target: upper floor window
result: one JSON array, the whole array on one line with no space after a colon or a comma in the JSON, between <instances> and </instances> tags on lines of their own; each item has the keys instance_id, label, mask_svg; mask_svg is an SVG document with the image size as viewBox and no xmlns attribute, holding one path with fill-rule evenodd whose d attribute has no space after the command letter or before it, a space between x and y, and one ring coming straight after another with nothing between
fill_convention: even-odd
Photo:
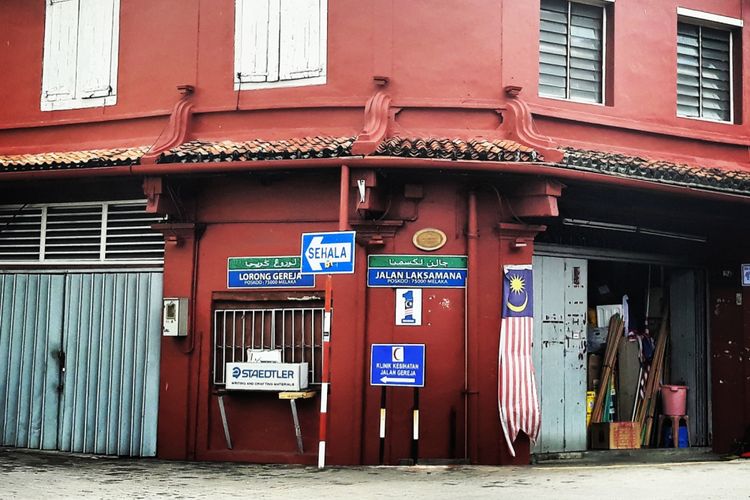
<instances>
[{"instance_id":1,"label":"upper floor window","mask_svg":"<svg viewBox=\"0 0 750 500\"><path fill-rule=\"evenodd\" d=\"M741 26L741 20L712 15L686 9L678 9L679 21L677 27L677 116L699 118L724 122L732 122L734 117L733 108L733 39L732 26Z\"/></svg>"},{"instance_id":2,"label":"upper floor window","mask_svg":"<svg viewBox=\"0 0 750 500\"><path fill-rule=\"evenodd\" d=\"M606 13L604 7L565 0L541 0L539 62L539 96L550 97L592 103L604 103L604 66L603 62Z\"/></svg>"},{"instance_id":3,"label":"upper floor window","mask_svg":"<svg viewBox=\"0 0 750 500\"><path fill-rule=\"evenodd\" d=\"M246 89L322 84L326 82L327 18L327 0L236 0L235 27L235 90Z\"/></svg>"},{"instance_id":4,"label":"upper floor window","mask_svg":"<svg viewBox=\"0 0 750 500\"><path fill-rule=\"evenodd\" d=\"M118 38L119 24L119 0L46 0L46 13L41 106L42 111L64 109L84 108L116 104Z\"/></svg>"}]
</instances>

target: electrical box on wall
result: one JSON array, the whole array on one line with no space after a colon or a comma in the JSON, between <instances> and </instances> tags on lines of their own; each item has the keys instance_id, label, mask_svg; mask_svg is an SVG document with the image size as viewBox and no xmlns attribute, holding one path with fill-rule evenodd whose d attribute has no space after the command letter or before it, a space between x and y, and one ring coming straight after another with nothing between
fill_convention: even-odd
<instances>
[{"instance_id":1,"label":"electrical box on wall","mask_svg":"<svg viewBox=\"0 0 750 500\"><path fill-rule=\"evenodd\" d=\"M163 336L186 336L188 328L188 298L163 298Z\"/></svg>"}]
</instances>

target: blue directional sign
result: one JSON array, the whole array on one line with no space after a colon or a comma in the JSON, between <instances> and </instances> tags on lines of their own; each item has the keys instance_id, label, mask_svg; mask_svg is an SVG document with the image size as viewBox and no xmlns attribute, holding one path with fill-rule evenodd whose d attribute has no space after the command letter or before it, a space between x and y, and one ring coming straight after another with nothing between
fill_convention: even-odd
<instances>
[{"instance_id":1,"label":"blue directional sign","mask_svg":"<svg viewBox=\"0 0 750 500\"><path fill-rule=\"evenodd\" d=\"M424 387L425 373L425 344L371 344L371 362L370 385L378 386Z\"/></svg>"},{"instance_id":2,"label":"blue directional sign","mask_svg":"<svg viewBox=\"0 0 750 500\"><path fill-rule=\"evenodd\" d=\"M307 233L302 234L301 242L302 274L349 274L354 273L355 249L355 231L343 231L341 232Z\"/></svg>"}]
</instances>

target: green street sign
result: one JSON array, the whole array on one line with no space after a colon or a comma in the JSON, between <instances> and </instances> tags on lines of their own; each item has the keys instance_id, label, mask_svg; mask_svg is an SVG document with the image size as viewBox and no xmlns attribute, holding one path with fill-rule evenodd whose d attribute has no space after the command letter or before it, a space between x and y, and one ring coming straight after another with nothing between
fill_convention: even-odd
<instances>
[{"instance_id":1,"label":"green street sign","mask_svg":"<svg viewBox=\"0 0 750 500\"><path fill-rule=\"evenodd\" d=\"M301 266L301 257L297 256L272 256L270 257L230 257L228 260L228 270L249 270L253 271L268 270L284 270L288 269L299 270Z\"/></svg>"},{"instance_id":2,"label":"green street sign","mask_svg":"<svg viewBox=\"0 0 750 500\"><path fill-rule=\"evenodd\" d=\"M467 257L463 256L449 255L447 256L441 255L371 255L368 258L368 268L395 269L467 269Z\"/></svg>"}]
</instances>

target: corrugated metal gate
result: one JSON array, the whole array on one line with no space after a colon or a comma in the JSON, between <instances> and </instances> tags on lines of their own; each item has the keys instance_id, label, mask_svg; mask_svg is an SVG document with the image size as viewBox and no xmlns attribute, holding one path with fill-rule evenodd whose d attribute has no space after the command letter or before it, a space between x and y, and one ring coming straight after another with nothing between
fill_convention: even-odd
<instances>
[{"instance_id":1,"label":"corrugated metal gate","mask_svg":"<svg viewBox=\"0 0 750 500\"><path fill-rule=\"evenodd\" d=\"M163 238L150 227L161 218L146 212L144 200L0 206L0 268L13 269L0 272L0 444L7 446L130 456L154 456L156 449L161 320L162 274L159 268L163 260ZM124 269L132 265L146 266L139 269Z\"/></svg>"},{"instance_id":2,"label":"corrugated metal gate","mask_svg":"<svg viewBox=\"0 0 750 500\"><path fill-rule=\"evenodd\" d=\"M156 451L156 438L162 274L157 272L136 273L0 274L0 435L3 445L101 454L154 456Z\"/></svg>"},{"instance_id":3,"label":"corrugated metal gate","mask_svg":"<svg viewBox=\"0 0 750 500\"><path fill-rule=\"evenodd\" d=\"M59 400L60 370L56 355L61 351L62 337L64 282L64 275L43 275L16 274L12 275L0 275L0 402L0 437L3 445L45 449L57 449Z\"/></svg>"}]
</instances>

